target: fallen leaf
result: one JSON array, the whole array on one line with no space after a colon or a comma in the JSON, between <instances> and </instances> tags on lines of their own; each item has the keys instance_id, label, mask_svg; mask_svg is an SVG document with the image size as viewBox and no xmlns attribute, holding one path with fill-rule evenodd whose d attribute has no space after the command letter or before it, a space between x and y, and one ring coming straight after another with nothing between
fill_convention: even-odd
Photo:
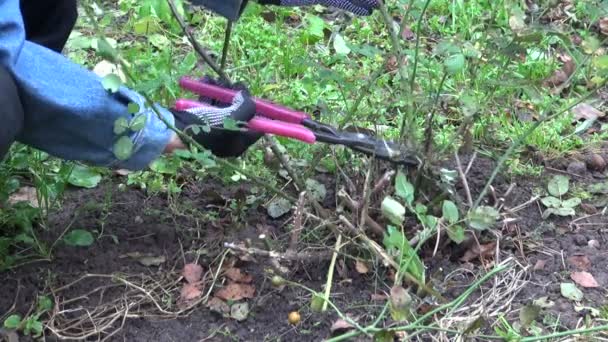
<instances>
[{"instance_id":1,"label":"fallen leaf","mask_svg":"<svg viewBox=\"0 0 608 342\"><path fill-rule=\"evenodd\" d=\"M184 266L184 270L183 268L182 274L185 279L188 283L195 283L201 280L203 270L201 266L197 264L190 263L185 265Z\"/></svg>"},{"instance_id":2,"label":"fallen leaf","mask_svg":"<svg viewBox=\"0 0 608 342\"><path fill-rule=\"evenodd\" d=\"M534 266L534 270L543 270L545 266L546 262L546 260L538 259Z\"/></svg>"},{"instance_id":3,"label":"fallen leaf","mask_svg":"<svg viewBox=\"0 0 608 342\"><path fill-rule=\"evenodd\" d=\"M583 292L579 289L578 289L574 283L561 283L560 286L561 294L566 298L570 299L574 301L581 301L583 298Z\"/></svg>"},{"instance_id":4,"label":"fallen leaf","mask_svg":"<svg viewBox=\"0 0 608 342\"><path fill-rule=\"evenodd\" d=\"M239 303L233 304L230 310L230 316L234 319L238 321L242 321L246 319L249 313L249 307L247 302L243 302L245 303Z\"/></svg>"},{"instance_id":5,"label":"fallen leaf","mask_svg":"<svg viewBox=\"0 0 608 342\"><path fill-rule=\"evenodd\" d=\"M519 317L522 327L527 327L539 316L541 309L541 307L533 304L531 305L527 305L521 309Z\"/></svg>"},{"instance_id":6,"label":"fallen leaf","mask_svg":"<svg viewBox=\"0 0 608 342\"><path fill-rule=\"evenodd\" d=\"M229 300L236 301L245 298L253 298L255 292L255 288L251 285L246 284L232 283L220 289L216 292L216 296L221 299L225 300Z\"/></svg>"},{"instance_id":7,"label":"fallen leaf","mask_svg":"<svg viewBox=\"0 0 608 342\"><path fill-rule=\"evenodd\" d=\"M594 288L600 286L594 278L592 274L591 274L587 272L583 271L581 272L572 272L571 275L571 279L577 283L579 285L586 288Z\"/></svg>"},{"instance_id":8,"label":"fallen leaf","mask_svg":"<svg viewBox=\"0 0 608 342\"><path fill-rule=\"evenodd\" d=\"M148 267L153 266L158 266L162 264L167 260L164 256L143 256L139 258L138 257L137 261L144 266Z\"/></svg>"},{"instance_id":9,"label":"fallen leaf","mask_svg":"<svg viewBox=\"0 0 608 342\"><path fill-rule=\"evenodd\" d=\"M567 259L569 264L574 267L580 270L584 271L588 270L591 265L590 261L587 256L583 255L576 255L572 256Z\"/></svg>"},{"instance_id":10,"label":"fallen leaf","mask_svg":"<svg viewBox=\"0 0 608 342\"><path fill-rule=\"evenodd\" d=\"M225 272L226 277L235 282L240 283L251 283L253 279L252 276L244 273L239 269L238 268L230 267L232 268L228 268Z\"/></svg>"},{"instance_id":11,"label":"fallen leaf","mask_svg":"<svg viewBox=\"0 0 608 342\"><path fill-rule=\"evenodd\" d=\"M581 103L572 108L572 113L574 114L576 121L580 120L595 119L600 118L606 115L601 111L586 103Z\"/></svg>"},{"instance_id":12,"label":"fallen leaf","mask_svg":"<svg viewBox=\"0 0 608 342\"><path fill-rule=\"evenodd\" d=\"M366 263L362 262L364 261L357 260L355 264L355 268L357 272L361 274L365 274L369 272L369 268Z\"/></svg>"},{"instance_id":13,"label":"fallen leaf","mask_svg":"<svg viewBox=\"0 0 608 342\"><path fill-rule=\"evenodd\" d=\"M123 71L121 66L112 63L106 60L102 60L93 68L93 72L100 77L104 77L110 74L114 74L118 76L122 82L126 82L126 77Z\"/></svg>"},{"instance_id":14,"label":"fallen leaf","mask_svg":"<svg viewBox=\"0 0 608 342\"><path fill-rule=\"evenodd\" d=\"M599 20L599 27L602 34L608 36L608 17L604 17Z\"/></svg>"},{"instance_id":15,"label":"fallen leaf","mask_svg":"<svg viewBox=\"0 0 608 342\"><path fill-rule=\"evenodd\" d=\"M412 40L415 38L415 35L411 29L407 26L406 25L402 31L402 38L407 41Z\"/></svg>"},{"instance_id":16,"label":"fallen leaf","mask_svg":"<svg viewBox=\"0 0 608 342\"><path fill-rule=\"evenodd\" d=\"M565 54L559 54L558 59L563 63L561 68L555 71L552 76L545 80L544 85L550 87L558 87L565 83L573 73L575 69L575 65L573 59L569 56Z\"/></svg>"},{"instance_id":17,"label":"fallen leaf","mask_svg":"<svg viewBox=\"0 0 608 342\"><path fill-rule=\"evenodd\" d=\"M373 293L375 294L371 294L371 300L374 301L383 301L387 299L388 298L387 295L383 294L379 294Z\"/></svg>"},{"instance_id":18,"label":"fallen leaf","mask_svg":"<svg viewBox=\"0 0 608 342\"><path fill-rule=\"evenodd\" d=\"M349 323L342 319L337 319L332 325L330 329L331 332L334 333L337 331L344 332L342 331L348 330L353 328L353 326Z\"/></svg>"},{"instance_id":19,"label":"fallen leaf","mask_svg":"<svg viewBox=\"0 0 608 342\"><path fill-rule=\"evenodd\" d=\"M187 283L183 285L181 290L180 297L183 301L191 301L198 298L202 295L202 292L198 284L193 284Z\"/></svg>"},{"instance_id":20,"label":"fallen leaf","mask_svg":"<svg viewBox=\"0 0 608 342\"><path fill-rule=\"evenodd\" d=\"M533 304L542 308L549 308L553 307L555 303L553 301L549 300L547 296L543 296L545 297L541 297L533 301Z\"/></svg>"},{"instance_id":21,"label":"fallen leaf","mask_svg":"<svg viewBox=\"0 0 608 342\"><path fill-rule=\"evenodd\" d=\"M39 207L39 204L36 193L36 188L27 186L21 188L17 191L9 196L8 202L11 204L15 204L21 202L28 202L32 207L37 208Z\"/></svg>"},{"instance_id":22,"label":"fallen leaf","mask_svg":"<svg viewBox=\"0 0 608 342\"><path fill-rule=\"evenodd\" d=\"M481 256L485 258L493 255L495 251L496 246L496 242L495 241L488 243L479 245L475 244L468 250L465 253L460 259L461 261L468 262Z\"/></svg>"},{"instance_id":23,"label":"fallen leaf","mask_svg":"<svg viewBox=\"0 0 608 342\"><path fill-rule=\"evenodd\" d=\"M230 307L222 300L216 297L211 297L213 298L209 299L206 305L210 310L220 314L223 315L230 313Z\"/></svg>"}]
</instances>

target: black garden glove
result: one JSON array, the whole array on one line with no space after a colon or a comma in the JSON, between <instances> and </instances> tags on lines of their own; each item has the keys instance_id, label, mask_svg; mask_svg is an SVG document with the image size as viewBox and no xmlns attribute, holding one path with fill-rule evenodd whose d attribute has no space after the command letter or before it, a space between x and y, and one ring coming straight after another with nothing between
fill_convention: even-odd
<instances>
[{"instance_id":1,"label":"black garden glove","mask_svg":"<svg viewBox=\"0 0 608 342\"><path fill-rule=\"evenodd\" d=\"M172 110L176 121L176 127L192 137L196 141L209 150L215 155L223 158L241 156L247 149L261 138L264 134L246 130L243 125L253 118L256 112L255 102L251 98L248 89L242 85L230 85L229 88L239 90L232 103L228 105L207 99L201 97L200 101L209 104L209 106L193 108L181 111ZM237 122L238 130L234 128L224 128L225 118L229 118ZM205 83L219 84L211 79L205 79Z\"/></svg>"}]
</instances>

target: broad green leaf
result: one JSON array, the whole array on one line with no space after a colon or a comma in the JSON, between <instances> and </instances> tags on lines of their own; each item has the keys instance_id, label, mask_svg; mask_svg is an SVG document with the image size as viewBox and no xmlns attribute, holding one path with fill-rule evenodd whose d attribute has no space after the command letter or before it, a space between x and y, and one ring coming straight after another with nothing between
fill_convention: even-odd
<instances>
[{"instance_id":1,"label":"broad green leaf","mask_svg":"<svg viewBox=\"0 0 608 342\"><path fill-rule=\"evenodd\" d=\"M80 229L76 229L71 231L64 236L63 241L67 244L71 246L77 246L84 247L92 245L94 241L93 235L88 231Z\"/></svg>"},{"instance_id":2,"label":"broad green leaf","mask_svg":"<svg viewBox=\"0 0 608 342\"><path fill-rule=\"evenodd\" d=\"M118 135L122 135L125 131L126 132L129 127L129 123L125 117L120 117L114 121L114 134Z\"/></svg>"},{"instance_id":3,"label":"broad green leaf","mask_svg":"<svg viewBox=\"0 0 608 342\"><path fill-rule=\"evenodd\" d=\"M407 203L411 205L414 199L414 188L412 184L408 181L405 175L401 170L397 174L395 181L395 191L396 195L404 199Z\"/></svg>"},{"instance_id":4,"label":"broad green leaf","mask_svg":"<svg viewBox=\"0 0 608 342\"><path fill-rule=\"evenodd\" d=\"M447 233L450 239L454 242L458 244L462 243L464 241L465 237L465 232L462 226L456 225L447 228Z\"/></svg>"},{"instance_id":5,"label":"broad green leaf","mask_svg":"<svg viewBox=\"0 0 608 342\"><path fill-rule=\"evenodd\" d=\"M425 277L424 272L424 266L419 256L416 254L414 249L402 232L395 227L389 225L387 228L387 232L383 239L383 243L387 250L398 253L397 259L396 261L401 263L401 267L405 267L405 264L411 259L408 266L407 271L416 278L423 282Z\"/></svg>"},{"instance_id":6,"label":"broad green leaf","mask_svg":"<svg viewBox=\"0 0 608 342\"><path fill-rule=\"evenodd\" d=\"M131 139L127 136L120 137L114 145L113 151L118 160L124 160L128 159L131 155L133 150L134 145Z\"/></svg>"},{"instance_id":7,"label":"broad green leaf","mask_svg":"<svg viewBox=\"0 0 608 342\"><path fill-rule=\"evenodd\" d=\"M452 75L456 74L460 72L464 69L465 63L465 59L464 55L459 53L459 54L452 55L447 58L444 62L444 65L448 74Z\"/></svg>"},{"instance_id":8,"label":"broad green leaf","mask_svg":"<svg viewBox=\"0 0 608 342\"><path fill-rule=\"evenodd\" d=\"M602 70L608 70L608 55L604 55L596 57L595 57L594 61L594 65L598 68Z\"/></svg>"},{"instance_id":9,"label":"broad green leaf","mask_svg":"<svg viewBox=\"0 0 608 342\"><path fill-rule=\"evenodd\" d=\"M387 195L382 202L381 207L382 214L391 221L394 225L400 225L405 219L405 207L400 203L395 200L391 197Z\"/></svg>"},{"instance_id":10,"label":"broad green leaf","mask_svg":"<svg viewBox=\"0 0 608 342\"><path fill-rule=\"evenodd\" d=\"M129 114L135 114L139 112L140 108L138 104L133 102L130 102L128 105L127 109Z\"/></svg>"},{"instance_id":11,"label":"broad green leaf","mask_svg":"<svg viewBox=\"0 0 608 342\"><path fill-rule=\"evenodd\" d=\"M49 297L45 296L40 296L38 299L38 312L45 312L51 310L53 307L53 302Z\"/></svg>"},{"instance_id":12,"label":"broad green leaf","mask_svg":"<svg viewBox=\"0 0 608 342\"><path fill-rule=\"evenodd\" d=\"M325 21L321 18L317 16L313 15L310 15L306 17L309 25L307 31L309 35L314 36L318 38L323 38L324 36Z\"/></svg>"},{"instance_id":13,"label":"broad green leaf","mask_svg":"<svg viewBox=\"0 0 608 342\"><path fill-rule=\"evenodd\" d=\"M480 206L469 212L468 218L468 222L471 227L478 230L485 230L491 228L495 223L499 219L500 215L498 211L492 207L486 206Z\"/></svg>"},{"instance_id":14,"label":"broad green leaf","mask_svg":"<svg viewBox=\"0 0 608 342\"><path fill-rule=\"evenodd\" d=\"M177 173L178 167L177 163L174 163L170 160L164 157L160 157L153 161L150 165L150 169L154 171L154 172L171 175L175 175Z\"/></svg>"},{"instance_id":15,"label":"broad green leaf","mask_svg":"<svg viewBox=\"0 0 608 342\"><path fill-rule=\"evenodd\" d=\"M100 174L89 167L81 165L75 165L70 174L68 178L68 183L74 186L86 188L94 188L98 185L102 178Z\"/></svg>"},{"instance_id":16,"label":"broad green leaf","mask_svg":"<svg viewBox=\"0 0 608 342\"><path fill-rule=\"evenodd\" d=\"M136 115L130 123L130 129L133 131L138 131L144 128L147 120L147 116L142 113L143 114Z\"/></svg>"},{"instance_id":17,"label":"broad green leaf","mask_svg":"<svg viewBox=\"0 0 608 342\"><path fill-rule=\"evenodd\" d=\"M238 131L239 129L238 125L236 120L235 120L230 117L226 117L223 121L223 127L227 130L229 130Z\"/></svg>"},{"instance_id":18,"label":"broad green leaf","mask_svg":"<svg viewBox=\"0 0 608 342\"><path fill-rule=\"evenodd\" d=\"M340 34L336 34L334 38L333 45L335 50L338 55L348 55L351 51L349 47L347 45L344 39Z\"/></svg>"},{"instance_id":19,"label":"broad green leaf","mask_svg":"<svg viewBox=\"0 0 608 342\"><path fill-rule=\"evenodd\" d=\"M327 191L325 185L312 178L308 178L305 183L307 191L318 201L322 201L325 199Z\"/></svg>"},{"instance_id":20,"label":"broad green leaf","mask_svg":"<svg viewBox=\"0 0 608 342\"><path fill-rule=\"evenodd\" d=\"M107 75L102 79L102 85L104 89L112 93L113 93L117 92L122 84L120 77L112 73Z\"/></svg>"},{"instance_id":21,"label":"broad green leaf","mask_svg":"<svg viewBox=\"0 0 608 342\"><path fill-rule=\"evenodd\" d=\"M562 175L556 175L549 181L548 186L548 190L551 195L555 197L560 197L567 193L569 189L569 177Z\"/></svg>"},{"instance_id":22,"label":"broad green leaf","mask_svg":"<svg viewBox=\"0 0 608 342\"><path fill-rule=\"evenodd\" d=\"M562 296L571 300L576 301L581 301L583 298L583 292L579 289L578 289L574 283L561 283L560 285L560 289Z\"/></svg>"},{"instance_id":23,"label":"broad green leaf","mask_svg":"<svg viewBox=\"0 0 608 342\"><path fill-rule=\"evenodd\" d=\"M99 55L108 60L112 62L115 62L116 58L116 53L115 49L111 46L107 39L103 38L104 39L98 39L94 42L92 42L92 46L98 51Z\"/></svg>"},{"instance_id":24,"label":"broad green leaf","mask_svg":"<svg viewBox=\"0 0 608 342\"><path fill-rule=\"evenodd\" d=\"M567 208L574 208L581 204L581 199L577 197L573 197L575 198L571 198L562 202L562 207Z\"/></svg>"},{"instance_id":25,"label":"broad green leaf","mask_svg":"<svg viewBox=\"0 0 608 342\"><path fill-rule=\"evenodd\" d=\"M541 309L541 307L536 305L530 304L532 305L525 305L520 312L519 316L522 327L527 327L539 316Z\"/></svg>"},{"instance_id":26,"label":"broad green leaf","mask_svg":"<svg viewBox=\"0 0 608 342\"><path fill-rule=\"evenodd\" d=\"M451 201L447 200L446 199L443 203L442 211L443 217L447 222L451 224L455 224L459 219L459 214L457 206Z\"/></svg>"},{"instance_id":27,"label":"broad green leaf","mask_svg":"<svg viewBox=\"0 0 608 342\"><path fill-rule=\"evenodd\" d=\"M158 21L154 17L148 16L136 21L133 26L133 30L136 34L141 35L147 35L153 33L158 32L160 28Z\"/></svg>"},{"instance_id":28,"label":"broad green leaf","mask_svg":"<svg viewBox=\"0 0 608 342\"><path fill-rule=\"evenodd\" d=\"M25 321L26 323L24 330L25 334L27 335L33 332L34 334L32 335L37 336L41 335L43 328L42 322L39 321L34 319L28 319Z\"/></svg>"},{"instance_id":29,"label":"broad green leaf","mask_svg":"<svg viewBox=\"0 0 608 342\"><path fill-rule=\"evenodd\" d=\"M4 327L8 329L17 329L21 323L22 318L21 317L21 316L17 314L13 314L6 318L4 322Z\"/></svg>"},{"instance_id":30,"label":"broad green leaf","mask_svg":"<svg viewBox=\"0 0 608 342\"><path fill-rule=\"evenodd\" d=\"M585 53L587 54L591 54L598 50L601 46L601 43L598 38L592 35L590 35L585 38L581 44Z\"/></svg>"},{"instance_id":31,"label":"broad green leaf","mask_svg":"<svg viewBox=\"0 0 608 342\"><path fill-rule=\"evenodd\" d=\"M393 331L383 330L379 332L377 332L374 336L374 342L393 342L395 339L395 334Z\"/></svg>"},{"instance_id":32,"label":"broad green leaf","mask_svg":"<svg viewBox=\"0 0 608 342\"><path fill-rule=\"evenodd\" d=\"M558 198L551 196L546 196L548 197L541 198L541 203L547 207L552 208L556 208L561 206L561 202Z\"/></svg>"},{"instance_id":33,"label":"broad green leaf","mask_svg":"<svg viewBox=\"0 0 608 342\"><path fill-rule=\"evenodd\" d=\"M395 321L400 322L408 320L412 317L411 309L412 303L412 298L408 293L406 289L401 286L395 286L391 288L390 295L390 310L391 316Z\"/></svg>"},{"instance_id":34,"label":"broad green leaf","mask_svg":"<svg viewBox=\"0 0 608 342\"><path fill-rule=\"evenodd\" d=\"M274 200L268 205L267 210L268 215L275 219L280 217L284 215L290 211L292 206L291 202L286 199L282 198L278 198Z\"/></svg>"}]
</instances>

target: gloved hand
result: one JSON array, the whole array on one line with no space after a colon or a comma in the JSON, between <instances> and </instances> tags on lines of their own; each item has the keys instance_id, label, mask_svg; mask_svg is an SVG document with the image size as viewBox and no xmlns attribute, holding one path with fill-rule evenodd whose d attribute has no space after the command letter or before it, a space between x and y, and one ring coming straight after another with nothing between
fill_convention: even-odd
<instances>
[{"instance_id":1,"label":"gloved hand","mask_svg":"<svg viewBox=\"0 0 608 342\"><path fill-rule=\"evenodd\" d=\"M373 10L379 7L379 4L377 0L257 0L261 4L266 4L282 6L298 6L321 5L328 7L334 7L351 12L357 15L367 16L372 14Z\"/></svg>"},{"instance_id":2,"label":"gloved hand","mask_svg":"<svg viewBox=\"0 0 608 342\"><path fill-rule=\"evenodd\" d=\"M251 98L248 89L242 85L232 85L228 87L239 90L230 106L201 98L200 101L210 104L209 106L193 108L182 111L172 110L176 121L176 127L192 137L196 141L219 157L237 157L243 154L247 149L261 138L263 134L243 129L243 124L252 119L256 112L255 102ZM240 130L229 129L224 127L224 121L228 117L237 122ZM213 79L204 79L206 83L218 84Z\"/></svg>"}]
</instances>

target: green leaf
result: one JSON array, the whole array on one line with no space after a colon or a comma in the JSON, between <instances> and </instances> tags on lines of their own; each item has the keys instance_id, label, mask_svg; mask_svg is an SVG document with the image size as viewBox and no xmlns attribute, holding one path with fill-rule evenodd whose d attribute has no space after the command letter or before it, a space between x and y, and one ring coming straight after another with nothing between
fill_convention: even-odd
<instances>
[{"instance_id":1,"label":"green leaf","mask_svg":"<svg viewBox=\"0 0 608 342\"><path fill-rule=\"evenodd\" d=\"M400 203L395 200L391 197L387 195L382 202L381 207L382 214L387 218L394 224L399 225L405 220L405 207Z\"/></svg>"},{"instance_id":2,"label":"green leaf","mask_svg":"<svg viewBox=\"0 0 608 342\"><path fill-rule=\"evenodd\" d=\"M464 241L465 237L465 232L463 227L458 225L454 225L456 226L451 226L447 228L447 233L450 239L454 242L458 244L462 243Z\"/></svg>"},{"instance_id":3,"label":"green leaf","mask_svg":"<svg viewBox=\"0 0 608 342\"><path fill-rule=\"evenodd\" d=\"M123 134L128 129L129 125L129 124L126 118L124 117L120 117L114 121L114 134L119 135Z\"/></svg>"},{"instance_id":4,"label":"green leaf","mask_svg":"<svg viewBox=\"0 0 608 342\"><path fill-rule=\"evenodd\" d=\"M154 17L148 16L136 21L133 26L133 30L136 34L141 35L146 35L160 31L160 26L157 20Z\"/></svg>"},{"instance_id":5,"label":"green leaf","mask_svg":"<svg viewBox=\"0 0 608 342\"><path fill-rule=\"evenodd\" d=\"M318 293L314 293L312 297L310 306L312 311L319 312L323 311L322 310L323 304L325 300L322 294Z\"/></svg>"},{"instance_id":6,"label":"green leaf","mask_svg":"<svg viewBox=\"0 0 608 342\"><path fill-rule=\"evenodd\" d=\"M80 229L74 229L64 236L63 240L67 245L74 246L86 247L92 245L94 241L93 235L88 231Z\"/></svg>"},{"instance_id":7,"label":"green leaf","mask_svg":"<svg viewBox=\"0 0 608 342\"><path fill-rule=\"evenodd\" d=\"M574 208L581 204L581 199L577 197L573 197L575 198L571 198L562 202L562 207L567 208Z\"/></svg>"},{"instance_id":8,"label":"green leaf","mask_svg":"<svg viewBox=\"0 0 608 342\"><path fill-rule=\"evenodd\" d=\"M239 129L237 122L237 121L230 117L226 117L223 121L223 127L228 130L238 131Z\"/></svg>"},{"instance_id":9,"label":"green leaf","mask_svg":"<svg viewBox=\"0 0 608 342\"><path fill-rule=\"evenodd\" d=\"M425 277L424 272L424 265L418 255L416 254L414 249L402 232L395 227L389 225L387 228L387 232L383 239L383 243L387 250L398 253L398 262L401 261L401 267L405 267L406 263L411 259L408 266L407 271L416 278L423 282Z\"/></svg>"},{"instance_id":10,"label":"green leaf","mask_svg":"<svg viewBox=\"0 0 608 342\"><path fill-rule=\"evenodd\" d=\"M140 108L138 104L133 102L130 102L128 105L127 109L129 114L135 114L139 112Z\"/></svg>"},{"instance_id":11,"label":"green leaf","mask_svg":"<svg viewBox=\"0 0 608 342\"><path fill-rule=\"evenodd\" d=\"M116 52L115 50L105 38L101 38L103 39L97 39L96 42L96 50L98 51L99 55L108 60L112 62L116 61Z\"/></svg>"},{"instance_id":12,"label":"green leaf","mask_svg":"<svg viewBox=\"0 0 608 342\"><path fill-rule=\"evenodd\" d=\"M274 200L268 205L267 210L268 215L275 219L280 217L284 215L290 211L292 206L290 201L286 199L282 198L278 198Z\"/></svg>"},{"instance_id":13,"label":"green leaf","mask_svg":"<svg viewBox=\"0 0 608 342\"><path fill-rule=\"evenodd\" d=\"M160 157L153 161L150 165L150 169L154 171L154 172L171 175L175 175L177 172L178 168L178 164L174 163L170 160L164 157Z\"/></svg>"},{"instance_id":14,"label":"green leaf","mask_svg":"<svg viewBox=\"0 0 608 342\"><path fill-rule=\"evenodd\" d=\"M333 45L335 50L338 55L348 55L351 51L349 47L347 45L344 39L340 34L336 34L334 38Z\"/></svg>"},{"instance_id":15,"label":"green leaf","mask_svg":"<svg viewBox=\"0 0 608 342\"><path fill-rule=\"evenodd\" d=\"M156 33L149 36L149 40L152 45L159 49L163 49L169 45L170 43L169 39L163 35Z\"/></svg>"},{"instance_id":16,"label":"green leaf","mask_svg":"<svg viewBox=\"0 0 608 342\"><path fill-rule=\"evenodd\" d=\"M16 314L13 314L6 318L4 322L4 327L8 329L16 329L20 326L21 322L22 319L20 315Z\"/></svg>"},{"instance_id":17,"label":"green leaf","mask_svg":"<svg viewBox=\"0 0 608 342\"><path fill-rule=\"evenodd\" d=\"M127 136L120 137L114 145L113 151L118 160L124 160L128 159L131 155L133 150L134 145L131 139Z\"/></svg>"},{"instance_id":18,"label":"green leaf","mask_svg":"<svg viewBox=\"0 0 608 342\"><path fill-rule=\"evenodd\" d=\"M81 165L76 165L72 170L68 178L68 183L74 186L86 188L94 188L98 185L102 178L100 174L89 167Z\"/></svg>"},{"instance_id":19,"label":"green leaf","mask_svg":"<svg viewBox=\"0 0 608 342\"><path fill-rule=\"evenodd\" d=\"M43 331L43 327L42 322L39 321L34 319L27 319L26 321L26 325L24 331L26 335L30 333L30 332L34 332L33 336L38 336L42 334Z\"/></svg>"},{"instance_id":20,"label":"green leaf","mask_svg":"<svg viewBox=\"0 0 608 342\"><path fill-rule=\"evenodd\" d=\"M457 206L451 201L447 200L446 199L443 203L442 211L443 217L448 222L451 224L455 224L459 219L459 214Z\"/></svg>"},{"instance_id":21,"label":"green leaf","mask_svg":"<svg viewBox=\"0 0 608 342\"><path fill-rule=\"evenodd\" d=\"M561 283L560 285L560 289L562 296L571 300L576 301L581 301L583 298L583 292L579 289L578 289L574 283Z\"/></svg>"},{"instance_id":22,"label":"green leaf","mask_svg":"<svg viewBox=\"0 0 608 342\"><path fill-rule=\"evenodd\" d=\"M112 73L107 75L102 79L102 85L104 89L112 93L113 93L117 92L122 84L120 77Z\"/></svg>"},{"instance_id":23,"label":"green leaf","mask_svg":"<svg viewBox=\"0 0 608 342\"><path fill-rule=\"evenodd\" d=\"M601 47L601 43L597 37L591 35L586 38L585 38L581 44L585 53L590 54L594 53L596 51Z\"/></svg>"},{"instance_id":24,"label":"green leaf","mask_svg":"<svg viewBox=\"0 0 608 342\"><path fill-rule=\"evenodd\" d=\"M312 178L310 178L306 180L306 188L309 193L318 201L322 201L325 199L327 191L325 185Z\"/></svg>"},{"instance_id":25,"label":"green leaf","mask_svg":"<svg viewBox=\"0 0 608 342\"><path fill-rule=\"evenodd\" d=\"M485 230L493 226L500 216L498 211L492 207L486 206L479 206L469 213L468 218L468 222L471 227L478 230Z\"/></svg>"},{"instance_id":26,"label":"green leaf","mask_svg":"<svg viewBox=\"0 0 608 342\"><path fill-rule=\"evenodd\" d=\"M231 306L231 308L230 317L238 321L243 321L248 317L249 311L249 306L247 302L242 302L244 303L236 303Z\"/></svg>"},{"instance_id":27,"label":"green leaf","mask_svg":"<svg viewBox=\"0 0 608 342\"><path fill-rule=\"evenodd\" d=\"M593 62L596 67L601 70L608 70L608 55L604 55L596 57L595 58Z\"/></svg>"},{"instance_id":28,"label":"green leaf","mask_svg":"<svg viewBox=\"0 0 608 342\"><path fill-rule=\"evenodd\" d=\"M527 327L539 316L541 309L541 307L533 304L529 305L525 305L520 312L519 316L522 327Z\"/></svg>"},{"instance_id":29,"label":"green leaf","mask_svg":"<svg viewBox=\"0 0 608 342\"><path fill-rule=\"evenodd\" d=\"M395 332L386 330L384 330L377 332L374 336L374 342L393 342L395 339Z\"/></svg>"},{"instance_id":30,"label":"green leaf","mask_svg":"<svg viewBox=\"0 0 608 342\"><path fill-rule=\"evenodd\" d=\"M411 309L412 305L412 298L408 293L406 289L401 286L395 286L391 288L390 295L390 310L391 316L395 321L400 322L408 320L412 317Z\"/></svg>"},{"instance_id":31,"label":"green leaf","mask_svg":"<svg viewBox=\"0 0 608 342\"><path fill-rule=\"evenodd\" d=\"M412 184L408 181L405 175L401 170L397 174L395 181L395 187L396 195L404 199L407 203L411 205L414 199L414 188Z\"/></svg>"},{"instance_id":32,"label":"green leaf","mask_svg":"<svg viewBox=\"0 0 608 342\"><path fill-rule=\"evenodd\" d=\"M147 116L142 113L134 117L130 124L130 129L133 131L138 131L144 128L147 120Z\"/></svg>"},{"instance_id":33,"label":"green leaf","mask_svg":"<svg viewBox=\"0 0 608 342\"><path fill-rule=\"evenodd\" d=\"M53 302L49 297L45 296L40 296L38 299L38 312L45 312L51 310L53 307Z\"/></svg>"},{"instance_id":34,"label":"green leaf","mask_svg":"<svg viewBox=\"0 0 608 342\"><path fill-rule=\"evenodd\" d=\"M459 54L452 55L447 58L444 62L444 65L448 74L453 75L459 73L464 69L465 65L465 59L464 55L459 53Z\"/></svg>"},{"instance_id":35,"label":"green leaf","mask_svg":"<svg viewBox=\"0 0 608 342\"><path fill-rule=\"evenodd\" d=\"M309 25L307 31L309 35L319 38L323 38L324 36L325 21L321 18L317 16L313 15L310 15L306 17Z\"/></svg>"},{"instance_id":36,"label":"green leaf","mask_svg":"<svg viewBox=\"0 0 608 342\"><path fill-rule=\"evenodd\" d=\"M555 208L560 207L562 203L561 202L558 198L552 196L548 196L541 199L541 203L547 207L551 208Z\"/></svg>"}]
</instances>

